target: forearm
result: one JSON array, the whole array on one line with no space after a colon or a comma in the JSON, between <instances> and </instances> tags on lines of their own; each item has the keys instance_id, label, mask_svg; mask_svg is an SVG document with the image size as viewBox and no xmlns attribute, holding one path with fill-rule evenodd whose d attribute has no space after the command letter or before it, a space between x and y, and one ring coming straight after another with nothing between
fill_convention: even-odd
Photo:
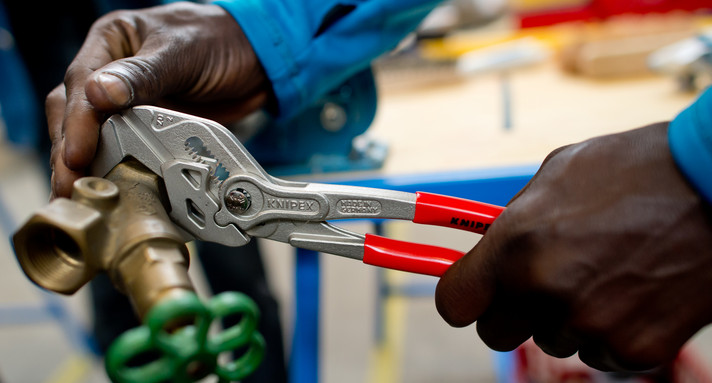
<instances>
[{"instance_id":1,"label":"forearm","mask_svg":"<svg viewBox=\"0 0 712 383\"><path fill-rule=\"evenodd\" d=\"M668 133L670 148L676 163L681 171L700 194L705 198L708 203L712 203L712 88L710 88L688 108L678 115L670 124Z\"/></svg>"},{"instance_id":2,"label":"forearm","mask_svg":"<svg viewBox=\"0 0 712 383\"><path fill-rule=\"evenodd\" d=\"M353 75L367 67L374 58L395 47L402 38L417 27L420 22L437 4L440 0L376 0L347 2L331 0L218 0L214 2L227 10L239 23L250 41L272 84L277 100L279 118L289 118Z\"/></svg>"}]
</instances>

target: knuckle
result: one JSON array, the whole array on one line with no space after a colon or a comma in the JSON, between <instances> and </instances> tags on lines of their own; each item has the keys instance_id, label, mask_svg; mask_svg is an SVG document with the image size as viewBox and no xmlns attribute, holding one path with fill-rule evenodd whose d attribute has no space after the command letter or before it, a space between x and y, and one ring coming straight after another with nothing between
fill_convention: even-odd
<instances>
[{"instance_id":1,"label":"knuckle","mask_svg":"<svg viewBox=\"0 0 712 383\"><path fill-rule=\"evenodd\" d=\"M566 145L557 148L550 152L545 158L543 162L543 163L547 163L548 162L565 150L571 147L573 145Z\"/></svg>"},{"instance_id":2,"label":"knuckle","mask_svg":"<svg viewBox=\"0 0 712 383\"><path fill-rule=\"evenodd\" d=\"M133 21L137 12L130 10L114 10L98 18L92 25L90 31L96 33L100 33L113 32L120 28L124 27L127 24L133 24Z\"/></svg>"},{"instance_id":3,"label":"knuckle","mask_svg":"<svg viewBox=\"0 0 712 383\"><path fill-rule=\"evenodd\" d=\"M124 80L129 82L134 89L144 95L152 95L161 93L162 83L159 79L167 78L163 74L165 69L163 66L153 62L151 58L134 57L130 57L125 59L121 60L121 68L117 67L113 73L123 78Z\"/></svg>"},{"instance_id":4,"label":"knuckle","mask_svg":"<svg viewBox=\"0 0 712 383\"><path fill-rule=\"evenodd\" d=\"M77 62L72 62L68 67L65 73L63 82L67 89L72 89L84 81L81 81L86 78L89 73L90 73L88 69L81 64Z\"/></svg>"},{"instance_id":5,"label":"knuckle","mask_svg":"<svg viewBox=\"0 0 712 383\"><path fill-rule=\"evenodd\" d=\"M663 364L672 360L677 353L678 348L672 345L667 336L659 334L647 334L644 336L639 336L623 344L614 345L612 348L612 353L620 366L625 369L634 370L640 370L649 369Z\"/></svg>"},{"instance_id":6,"label":"knuckle","mask_svg":"<svg viewBox=\"0 0 712 383\"><path fill-rule=\"evenodd\" d=\"M481 319L476 322L476 332L483 343L489 348L498 352L508 352L517 348L525 340L514 340L503 334L509 334L511 329L503 327L498 323Z\"/></svg>"},{"instance_id":7,"label":"knuckle","mask_svg":"<svg viewBox=\"0 0 712 383\"><path fill-rule=\"evenodd\" d=\"M571 321L572 325L578 332L582 334L588 339L600 339L618 328L621 324L619 317L611 310L609 310L607 305L601 306L590 303L584 308L574 306L575 313Z\"/></svg>"},{"instance_id":8,"label":"knuckle","mask_svg":"<svg viewBox=\"0 0 712 383\"><path fill-rule=\"evenodd\" d=\"M110 47L115 55L126 55L133 54L138 48L139 40L142 33L146 33L146 23L144 19L144 13L134 10L119 10L108 13L96 20L91 26L87 40L98 40L102 42L116 40L123 42L120 45Z\"/></svg>"},{"instance_id":9,"label":"knuckle","mask_svg":"<svg viewBox=\"0 0 712 383\"><path fill-rule=\"evenodd\" d=\"M594 323L597 327L580 331L585 334L586 340L579 355L582 361L596 368L603 366L613 371L644 371L657 367L673 360L684 342L677 342L675 335L665 330L663 325L655 329L649 327L643 331L639 331L633 336L621 336L624 332L629 334L635 330L625 331L621 330L626 324L621 325L620 322L608 323L599 321Z\"/></svg>"},{"instance_id":10,"label":"knuckle","mask_svg":"<svg viewBox=\"0 0 712 383\"><path fill-rule=\"evenodd\" d=\"M129 57L122 60L123 69L127 71L129 75L133 78L143 79L152 76L146 76L153 73L154 68L156 65L150 60L146 58L136 57Z\"/></svg>"},{"instance_id":11,"label":"knuckle","mask_svg":"<svg viewBox=\"0 0 712 383\"><path fill-rule=\"evenodd\" d=\"M533 338L534 343L544 352L549 355L558 358L567 358L575 354L578 350L578 345L575 341L570 339L559 333L548 334L544 333L534 333Z\"/></svg>"},{"instance_id":12,"label":"knuckle","mask_svg":"<svg viewBox=\"0 0 712 383\"><path fill-rule=\"evenodd\" d=\"M46 95L45 101L45 110L48 110L64 102L65 98L65 89L63 85L61 85L56 87Z\"/></svg>"}]
</instances>

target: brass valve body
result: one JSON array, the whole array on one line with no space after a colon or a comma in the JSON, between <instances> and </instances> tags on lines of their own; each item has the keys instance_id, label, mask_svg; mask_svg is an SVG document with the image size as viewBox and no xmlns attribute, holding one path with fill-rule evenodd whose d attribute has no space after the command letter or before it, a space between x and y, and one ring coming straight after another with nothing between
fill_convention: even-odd
<instances>
[{"instance_id":1,"label":"brass valve body","mask_svg":"<svg viewBox=\"0 0 712 383\"><path fill-rule=\"evenodd\" d=\"M115 167L105 178L87 177L75 181L71 200L59 198L33 215L12 238L18 261L28 277L39 286L58 293L72 294L88 282L99 272L107 272L116 288L128 295L140 319L158 302L165 298L195 291L188 275L189 256L184 238L170 219L163 204L159 177L135 161L127 161Z\"/></svg>"}]
</instances>

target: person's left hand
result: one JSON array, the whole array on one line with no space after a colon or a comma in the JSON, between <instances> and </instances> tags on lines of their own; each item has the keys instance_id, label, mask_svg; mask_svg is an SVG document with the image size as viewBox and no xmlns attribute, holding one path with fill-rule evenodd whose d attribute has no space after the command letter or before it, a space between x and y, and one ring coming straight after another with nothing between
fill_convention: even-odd
<instances>
[{"instance_id":1,"label":"person's left hand","mask_svg":"<svg viewBox=\"0 0 712 383\"><path fill-rule=\"evenodd\" d=\"M53 196L69 197L73 182L84 175L84 171L93 159L97 144L100 125L107 116L135 105L146 104L157 105L215 120L222 123L232 122L267 104L271 94L271 85L247 38L234 18L222 8L216 5L177 3L140 10L118 11L105 15L94 23L80 51L67 70L63 84L54 89L46 98L46 112L52 147L51 159Z\"/></svg>"}]
</instances>

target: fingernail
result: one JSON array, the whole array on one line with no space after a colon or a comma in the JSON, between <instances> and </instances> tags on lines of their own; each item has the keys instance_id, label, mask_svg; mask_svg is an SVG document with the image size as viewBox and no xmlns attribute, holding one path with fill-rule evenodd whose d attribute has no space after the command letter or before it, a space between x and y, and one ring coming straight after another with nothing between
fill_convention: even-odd
<instances>
[{"instance_id":1,"label":"fingernail","mask_svg":"<svg viewBox=\"0 0 712 383\"><path fill-rule=\"evenodd\" d=\"M133 98L133 92L131 88L125 80L113 74L104 72L100 74L97 79L108 99L115 105L121 106L129 104Z\"/></svg>"}]
</instances>

